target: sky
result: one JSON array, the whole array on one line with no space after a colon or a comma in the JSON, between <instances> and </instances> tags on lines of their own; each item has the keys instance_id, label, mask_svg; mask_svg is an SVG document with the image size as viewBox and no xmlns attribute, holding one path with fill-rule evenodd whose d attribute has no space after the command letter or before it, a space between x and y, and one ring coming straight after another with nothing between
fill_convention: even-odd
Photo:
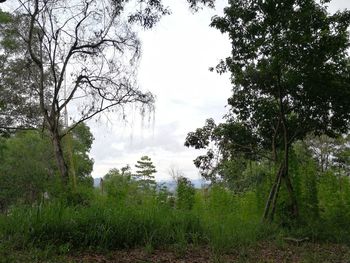
<instances>
[{"instance_id":1,"label":"sky","mask_svg":"<svg viewBox=\"0 0 350 263\"><path fill-rule=\"evenodd\" d=\"M108 121L91 121L87 124L91 127L95 139L91 152L91 156L95 161L93 176L100 177L104 175L112 168L120 168L128 164L133 168L136 162L142 155L147 155L151 158L157 169L156 180L170 180L169 169L172 168L181 171L184 175L192 179L199 179L198 171L193 164L193 160L199 155L200 151L187 148L184 144L187 133L204 125L205 119L211 117L219 121L225 112L225 105L230 93L230 86L229 75L219 75L209 71L209 67L216 65L220 59L228 56L230 52L229 38L213 28L209 27L211 17L224 7L223 3L215 10L204 9L197 13L190 11L185 0L164 1L172 9L172 14L163 18L157 26L151 30L140 32L139 36L142 44L142 55L138 72L138 83L141 89L150 91L156 96L155 111L145 115L142 119L137 108L129 114L126 121L121 120L118 115L108 117Z\"/></svg>"},{"instance_id":2,"label":"sky","mask_svg":"<svg viewBox=\"0 0 350 263\"><path fill-rule=\"evenodd\" d=\"M155 111L141 116L138 109L130 110L126 120L120 119L120 114L110 115L100 120L92 120L88 123L95 138L90 155L95 161L92 177L103 177L111 168L120 168L128 164L135 171L134 165L143 155L147 155L151 158L157 169L156 180L171 180L169 172L171 168L182 172L185 176L193 180L201 178L192 162L202 151L186 148L184 143L187 133L203 126L206 118L212 118L219 123L226 111L225 106L231 92L230 75L222 75L208 71L209 67L216 66L221 59L230 55L230 42L227 36L222 34L217 30L209 26L212 16L222 13L222 9L227 4L227 0L217 0L216 10L204 9L196 13L190 11L185 0L169 0L164 3L171 8L172 14L163 18L157 26L151 30L140 32L139 36L142 43L142 56L138 72L138 83L141 89L152 92L156 96ZM334 0L329 6L329 11L334 12L339 9L350 8L350 0Z\"/></svg>"}]
</instances>

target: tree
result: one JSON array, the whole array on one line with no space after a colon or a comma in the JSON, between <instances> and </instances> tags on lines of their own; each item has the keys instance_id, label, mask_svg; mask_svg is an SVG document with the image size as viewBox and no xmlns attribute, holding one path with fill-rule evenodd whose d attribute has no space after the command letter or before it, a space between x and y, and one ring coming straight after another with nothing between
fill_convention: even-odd
<instances>
[{"instance_id":1,"label":"tree","mask_svg":"<svg viewBox=\"0 0 350 263\"><path fill-rule=\"evenodd\" d=\"M177 181L176 194L176 204L177 208L187 210L191 210L195 202L195 190L193 185L190 180L183 176L179 176L176 180Z\"/></svg>"},{"instance_id":2,"label":"tree","mask_svg":"<svg viewBox=\"0 0 350 263\"><path fill-rule=\"evenodd\" d=\"M60 193L60 187L57 187L57 176L59 172L54 156L52 147L49 136L45 133L35 131L19 131L6 138L1 138L0 143L0 210L5 209L10 205L18 202L30 204L40 199L46 191L52 198ZM80 124L73 132L72 142L72 157L78 186L86 185L92 190L92 180L91 173L93 166L93 161L88 155L91 148L93 137L88 127L84 124ZM67 142L63 140L63 148L67 149ZM64 151L65 156L69 161L68 152Z\"/></svg>"},{"instance_id":3,"label":"tree","mask_svg":"<svg viewBox=\"0 0 350 263\"><path fill-rule=\"evenodd\" d=\"M350 175L350 146L349 142L350 138L350 135L344 136L340 136L336 138L332 138L328 136L324 135L318 136L310 136L306 138L305 142L310 150L311 150L314 157L318 163L321 171L323 173L332 169L340 175Z\"/></svg>"},{"instance_id":4,"label":"tree","mask_svg":"<svg viewBox=\"0 0 350 263\"><path fill-rule=\"evenodd\" d=\"M130 198L134 198L137 191L137 186L136 181L132 180L132 176L129 165L120 170L115 168L110 170L104 177L104 186L106 190L107 195L115 199L119 202L125 201L128 197Z\"/></svg>"},{"instance_id":5,"label":"tree","mask_svg":"<svg viewBox=\"0 0 350 263\"><path fill-rule=\"evenodd\" d=\"M93 165L94 163L93 159L89 157L89 153L91 149L94 138L89 127L85 123L81 123L71 132L71 136L67 136L62 140L65 159L68 160L68 167L73 170L76 177L76 181L75 184L85 182L89 185L92 185L92 180L91 173L93 169Z\"/></svg>"},{"instance_id":6,"label":"tree","mask_svg":"<svg viewBox=\"0 0 350 263\"><path fill-rule=\"evenodd\" d=\"M38 72L34 66L30 63L28 54L25 46L20 36L16 33L16 29L19 25L20 21L19 17L3 11L0 8L0 48L1 52L0 57L0 133L7 133L21 129L25 129L38 127L42 120L37 102L37 95L27 88L37 81Z\"/></svg>"},{"instance_id":7,"label":"tree","mask_svg":"<svg viewBox=\"0 0 350 263\"><path fill-rule=\"evenodd\" d=\"M240 152L252 159L267 157L276 163L277 173L268 198L264 214L264 219L273 218L281 182L284 181L290 198L292 217L298 217L298 208L291 178L288 172L290 147L296 140L305 138L310 132L318 134L324 133L333 136L349 131L350 107L350 78L349 58L347 51L349 44L348 30L350 22L350 11L345 11L329 15L325 6L327 1L317 3L313 0L269 0L265 1L253 0L231 0L228 7L224 9L224 17L215 17L211 25L224 33L228 33L232 44L232 54L215 68L219 73L230 71L232 75L233 95L228 101L230 111L226 117L226 121L215 134L220 142L227 142L230 149L228 159L235 153ZM268 149L271 156L265 156ZM196 144L188 143L189 147Z\"/></svg>"},{"instance_id":8,"label":"tree","mask_svg":"<svg viewBox=\"0 0 350 263\"><path fill-rule=\"evenodd\" d=\"M44 120L44 125L51 137L60 173L64 183L68 184L68 169L63 153L61 139L71 130L84 121L104 111L117 107L121 108L131 103L139 103L145 106L153 106L153 95L138 90L134 82L135 64L139 55L139 42L131 28L126 22L122 21L122 12L125 4L118 1L111 4L106 1L79 1L75 2L57 1L45 1L33 0L24 5L20 4L17 9L21 21L15 32L22 38L31 62L39 73L36 80L29 88L37 96L41 114ZM61 117L65 108L73 103L76 108L72 127L63 130ZM141 19L148 19L137 14L131 19L136 22L144 22L146 27L151 26L152 20L146 23ZM155 16L154 12L165 12L161 6L150 6L150 16ZM52 83L47 83L46 78L52 79ZM71 14L68 16L61 13ZM49 98L46 94L50 94Z\"/></svg>"},{"instance_id":9,"label":"tree","mask_svg":"<svg viewBox=\"0 0 350 263\"><path fill-rule=\"evenodd\" d=\"M289 173L293 180L293 185L296 198L298 202L299 216L301 220L306 219L307 224L319 220L318 197L318 168L317 163L313 158L311 153L304 141L297 141L291 146L289 156ZM282 224L288 224L292 222L290 215L290 208L288 194L286 191L280 191L278 202L276 209L277 215Z\"/></svg>"},{"instance_id":10,"label":"tree","mask_svg":"<svg viewBox=\"0 0 350 263\"><path fill-rule=\"evenodd\" d=\"M263 181L263 177L267 175L267 166L270 159L266 152L258 148L250 133L242 129L242 126L228 122L216 125L213 119L207 119L203 128L198 128L193 132L188 133L185 142L185 146L189 147L193 147L197 149L207 149L206 153L197 157L194 161L195 166L199 169L201 176L213 183L222 183L231 190L238 194L254 188Z\"/></svg>"},{"instance_id":11,"label":"tree","mask_svg":"<svg viewBox=\"0 0 350 263\"><path fill-rule=\"evenodd\" d=\"M153 164L150 157L146 156L142 156L140 160L138 160L136 165L134 166L139 170L137 170L135 175L134 175L143 187L148 188L154 188L156 185L154 174L157 172L154 165Z\"/></svg>"},{"instance_id":12,"label":"tree","mask_svg":"<svg viewBox=\"0 0 350 263\"><path fill-rule=\"evenodd\" d=\"M13 30L11 34L20 40L25 49L18 53L16 57L25 57L36 73L34 80L30 85L25 85L25 94L34 94L33 98L40 109L40 116L43 120L43 126L49 131L63 183L67 185L69 175L67 165L63 155L61 139L80 123L97 115L102 112L110 110L123 110L126 105L135 103L145 107L152 107L154 100L152 93L139 91L135 82L135 74L137 62L140 52L140 44L132 28L132 24L138 23L144 28L152 28L163 15L169 14L169 9L164 7L161 0L125 0L99 1L95 0L87 1L79 0L75 1L31 0L25 2L19 0L14 3L14 12L17 22L11 26ZM67 129L62 128L61 120L62 114L66 107L74 107L74 125ZM212 7L214 0L188 0L191 8L197 9L200 4L207 5Z\"/></svg>"},{"instance_id":13,"label":"tree","mask_svg":"<svg viewBox=\"0 0 350 263\"><path fill-rule=\"evenodd\" d=\"M0 204L1 210L6 210L9 205L20 202L21 203L32 203L40 198L43 193L48 190L48 185L54 182L55 175L57 171L54 160L51 146L47 137L42 137L39 132L31 131L22 131L7 139L3 142L4 146L3 155L1 159L0 170Z\"/></svg>"}]
</instances>

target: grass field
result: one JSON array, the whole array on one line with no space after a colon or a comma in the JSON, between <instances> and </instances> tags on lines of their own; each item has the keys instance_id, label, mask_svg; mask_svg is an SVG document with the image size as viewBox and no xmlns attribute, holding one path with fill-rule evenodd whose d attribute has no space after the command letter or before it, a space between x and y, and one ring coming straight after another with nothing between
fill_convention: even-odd
<instances>
[{"instance_id":1,"label":"grass field","mask_svg":"<svg viewBox=\"0 0 350 263\"><path fill-rule=\"evenodd\" d=\"M242 195L233 195L224 188L214 186L209 193L196 191L191 209L182 209L160 199L158 195L151 194L133 195L121 199L99 194L90 196L83 205L69 204L58 199L29 206L15 206L6 214L0 215L0 262L350 262L350 249L348 245L347 229L342 224L331 227L323 218L311 225L281 225L280 220L272 224L261 221L262 208L257 205L259 196L252 192L247 192ZM305 239L309 241L300 242L293 239Z\"/></svg>"}]
</instances>

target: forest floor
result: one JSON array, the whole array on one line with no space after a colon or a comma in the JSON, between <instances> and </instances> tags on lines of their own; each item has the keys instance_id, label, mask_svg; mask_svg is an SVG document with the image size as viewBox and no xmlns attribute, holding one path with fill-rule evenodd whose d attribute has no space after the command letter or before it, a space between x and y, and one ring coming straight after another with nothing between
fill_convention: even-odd
<instances>
[{"instance_id":1,"label":"forest floor","mask_svg":"<svg viewBox=\"0 0 350 263\"><path fill-rule=\"evenodd\" d=\"M304 243L302 244L290 244L284 242L280 244L268 242L262 242L257 245L250 247L234 248L230 253L214 252L208 247L195 247L184 249L180 247L176 247L165 249L156 249L148 248L125 250L102 252L67 252L59 254L41 250L21 251L6 250L2 249L0 252L0 262L48 262L85 262L89 263L95 262L104 263L109 262L132 263L147 263L156 262L183 263L187 262L191 263L252 262L314 262L320 263L323 262L350 262L350 247L345 245Z\"/></svg>"}]
</instances>

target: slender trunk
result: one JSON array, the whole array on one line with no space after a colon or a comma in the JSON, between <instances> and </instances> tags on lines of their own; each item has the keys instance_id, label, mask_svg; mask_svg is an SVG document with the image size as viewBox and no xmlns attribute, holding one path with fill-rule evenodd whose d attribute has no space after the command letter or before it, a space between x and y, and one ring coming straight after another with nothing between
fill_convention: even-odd
<instances>
[{"instance_id":1,"label":"slender trunk","mask_svg":"<svg viewBox=\"0 0 350 263\"><path fill-rule=\"evenodd\" d=\"M269 218L270 222L272 222L274 218L276 208L277 204L278 196L281 184L282 176L282 175L284 171L285 167L284 168L282 164L278 174L278 179L275 193L272 200L272 204L270 216Z\"/></svg>"},{"instance_id":2,"label":"slender trunk","mask_svg":"<svg viewBox=\"0 0 350 263\"><path fill-rule=\"evenodd\" d=\"M55 156L58 167L61 177L63 184L63 185L67 186L69 181L69 178L68 167L64 159L64 157L61 142L59 135L57 131L51 131L51 137L54 149Z\"/></svg>"},{"instance_id":3,"label":"slender trunk","mask_svg":"<svg viewBox=\"0 0 350 263\"><path fill-rule=\"evenodd\" d=\"M272 148L273 160L275 163L276 165L277 161L277 157L276 142L276 141L278 133L278 131L280 128L281 118L279 117L276 127L275 129L273 126L274 133L272 139Z\"/></svg>"},{"instance_id":4,"label":"slender trunk","mask_svg":"<svg viewBox=\"0 0 350 263\"><path fill-rule=\"evenodd\" d=\"M287 122L285 116L285 110L283 100L283 96L281 90L281 77L279 73L278 77L278 81L277 85L278 89L278 97L277 97L279 104L279 120L277 128L278 129L280 124L282 125L284 149L284 156L282 161L278 172L276 176L275 181L266 204L263 219L267 220L269 217L272 222L275 212L276 206L281 183L282 178L285 181L287 190L289 194L292 205L292 214L294 218L298 217L298 207L297 202L290 178L288 173L289 163L289 140ZM277 159L275 144L278 131L279 130L275 130L275 134L273 135L272 148L273 154L275 158L275 162Z\"/></svg>"},{"instance_id":5,"label":"slender trunk","mask_svg":"<svg viewBox=\"0 0 350 263\"><path fill-rule=\"evenodd\" d=\"M298 218L299 212L294 190L289 176L289 148L288 133L285 121L284 115L283 114L282 120L282 124L284 136L284 170L282 174L283 178L285 182L288 193L291 201L292 211L291 211L294 218Z\"/></svg>"},{"instance_id":6,"label":"slender trunk","mask_svg":"<svg viewBox=\"0 0 350 263\"><path fill-rule=\"evenodd\" d=\"M72 135L71 131L68 135L67 133L67 142L69 158L70 172L72 178L73 184L73 189L76 190L77 186L77 182L74 163L73 156L72 140Z\"/></svg>"},{"instance_id":7,"label":"slender trunk","mask_svg":"<svg viewBox=\"0 0 350 263\"><path fill-rule=\"evenodd\" d=\"M297 218L299 215L299 211L297 202L294 190L290 179L289 176L285 176L287 177L284 177L288 193L289 193L290 199L291 199L292 211L291 211L294 218Z\"/></svg>"},{"instance_id":8,"label":"slender trunk","mask_svg":"<svg viewBox=\"0 0 350 263\"><path fill-rule=\"evenodd\" d=\"M292 207L292 211L291 211L294 218L297 218L299 213L298 208L297 202L294 191L289 175L289 146L291 142L289 140L288 128L287 123L286 117L285 106L283 101L283 97L281 89L281 74L279 71L278 80L278 89L279 109L280 119L281 121L283 133L284 151L284 167L282 175L284 180L285 180L286 187L290 197ZM286 99L288 100L288 96Z\"/></svg>"},{"instance_id":9,"label":"slender trunk","mask_svg":"<svg viewBox=\"0 0 350 263\"><path fill-rule=\"evenodd\" d=\"M263 218L264 221L268 219L270 211L271 203L273 199L276 194L276 192L279 180L280 180L281 172L281 168L280 166L278 173L276 175L275 180L270 191L270 193L268 199L267 199L264 211Z\"/></svg>"},{"instance_id":10,"label":"slender trunk","mask_svg":"<svg viewBox=\"0 0 350 263\"><path fill-rule=\"evenodd\" d=\"M273 214L271 217L270 211L271 203L273 203L272 210L272 211L276 210L274 208L280 185L281 177L281 173L282 165L280 165L279 169L276 175L275 180L271 188L268 199L267 199L266 203L262 220L265 221L269 218L269 214L270 214L270 218L272 217L273 219ZM276 168L277 162L277 155L276 144L276 140L278 133L279 127L280 129L281 118L279 117L276 127L272 127L272 128L274 132L272 138L272 148L273 160Z\"/></svg>"}]
</instances>

